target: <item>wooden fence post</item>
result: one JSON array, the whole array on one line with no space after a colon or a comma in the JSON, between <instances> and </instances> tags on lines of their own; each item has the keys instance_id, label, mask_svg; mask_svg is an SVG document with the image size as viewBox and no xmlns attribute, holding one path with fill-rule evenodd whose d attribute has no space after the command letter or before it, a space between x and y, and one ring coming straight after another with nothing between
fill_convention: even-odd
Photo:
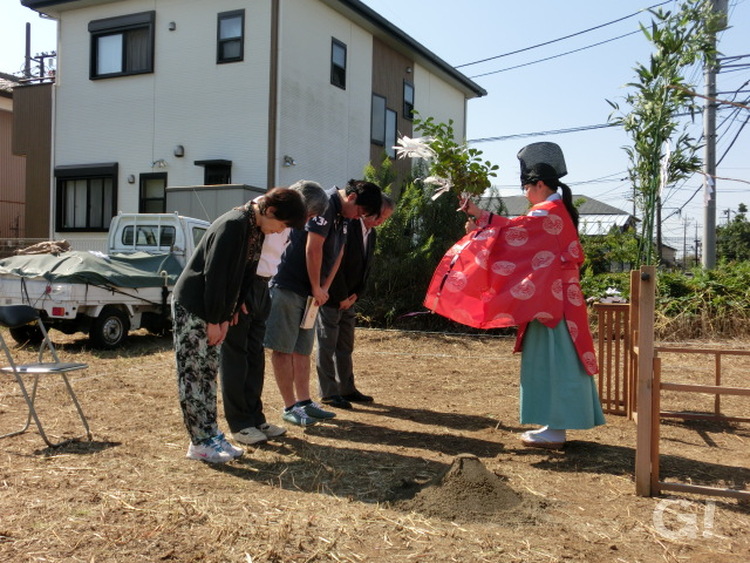
<instances>
[{"instance_id":1,"label":"wooden fence post","mask_svg":"<svg viewBox=\"0 0 750 563\"><path fill-rule=\"evenodd\" d=\"M638 367L637 356L634 352L638 345L637 335L639 326L640 290L640 271L633 269L630 273L630 295L629 318L630 333L629 348L627 352L630 356L629 371L627 375L628 379L628 396L627 415L629 420L635 420L637 409L637 379Z\"/></svg>"},{"instance_id":2,"label":"wooden fence post","mask_svg":"<svg viewBox=\"0 0 750 563\"><path fill-rule=\"evenodd\" d=\"M651 483L652 425L654 350L654 324L655 290L656 280L654 266L642 266L640 271L638 325L638 339L637 422L636 461L635 468L636 494L640 496L651 496Z\"/></svg>"}]
</instances>

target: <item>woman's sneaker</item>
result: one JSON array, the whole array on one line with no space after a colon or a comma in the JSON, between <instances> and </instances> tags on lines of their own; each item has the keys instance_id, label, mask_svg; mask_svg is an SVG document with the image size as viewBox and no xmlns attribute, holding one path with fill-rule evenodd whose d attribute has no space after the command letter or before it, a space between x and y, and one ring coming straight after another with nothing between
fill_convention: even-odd
<instances>
[{"instance_id":1,"label":"woman's sneaker","mask_svg":"<svg viewBox=\"0 0 750 563\"><path fill-rule=\"evenodd\" d=\"M197 445L192 443L189 446L186 456L189 459L202 461L212 463L225 463L230 461L235 458L224 450L220 444L214 437Z\"/></svg>"},{"instance_id":2,"label":"woman's sneaker","mask_svg":"<svg viewBox=\"0 0 750 563\"><path fill-rule=\"evenodd\" d=\"M212 439L217 442L222 449L230 455L233 459L241 456L245 453L243 449L235 446L228 441L223 433L221 433Z\"/></svg>"}]
</instances>

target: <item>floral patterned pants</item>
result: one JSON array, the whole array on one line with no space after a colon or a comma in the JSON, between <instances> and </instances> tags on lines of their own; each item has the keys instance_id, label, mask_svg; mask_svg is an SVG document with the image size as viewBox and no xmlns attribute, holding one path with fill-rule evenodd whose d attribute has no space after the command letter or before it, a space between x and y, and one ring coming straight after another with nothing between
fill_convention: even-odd
<instances>
[{"instance_id":1,"label":"floral patterned pants","mask_svg":"<svg viewBox=\"0 0 750 563\"><path fill-rule=\"evenodd\" d=\"M173 302L172 306L173 320L173 335L176 361L178 393L184 421L192 442L196 445L219 434L217 422L217 376L219 365L219 347L207 345L207 325L204 320L183 308L179 303Z\"/></svg>"}]
</instances>

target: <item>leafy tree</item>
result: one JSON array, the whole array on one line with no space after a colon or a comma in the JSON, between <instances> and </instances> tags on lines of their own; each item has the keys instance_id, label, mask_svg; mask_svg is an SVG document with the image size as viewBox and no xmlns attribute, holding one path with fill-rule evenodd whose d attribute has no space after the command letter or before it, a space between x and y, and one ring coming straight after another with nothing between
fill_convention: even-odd
<instances>
[{"instance_id":1,"label":"leafy tree","mask_svg":"<svg viewBox=\"0 0 750 563\"><path fill-rule=\"evenodd\" d=\"M697 141L687 132L687 124L680 125L679 115L685 113L694 115L696 104L691 92L694 88L686 82L684 75L697 63L714 64L716 54L714 36L722 27L723 18L714 13L711 0L685 0L677 11L650 10L653 17L650 27L641 26L642 31L655 48L647 64L638 64L635 69L639 81L628 84L634 91L625 97L631 111L616 116L620 109L617 103L609 101L615 111L609 120L622 126L633 140L633 145L625 148L630 160L629 176L633 186L635 198L642 215L638 254L640 263L651 264L655 263L654 248L654 230L659 226L660 192L662 188L686 178L700 167L700 159L696 154L698 147Z\"/></svg>"},{"instance_id":2,"label":"leafy tree","mask_svg":"<svg viewBox=\"0 0 750 563\"><path fill-rule=\"evenodd\" d=\"M750 261L750 224L746 219L747 208L744 204L740 204L738 208L738 212L730 222L717 228L717 254L721 257L722 261Z\"/></svg>"},{"instance_id":3,"label":"leafy tree","mask_svg":"<svg viewBox=\"0 0 750 563\"><path fill-rule=\"evenodd\" d=\"M464 235L465 216L455 211L459 204L457 195L452 190L433 201L420 180L408 180L404 185L394 214L378 229L378 243L371 271L368 290L362 301L360 312L367 321L380 325L390 326L403 315L424 311L423 300L435 267L447 250ZM377 181L383 172L369 167L372 181ZM423 175L424 166L420 163L414 173ZM416 324L403 321L400 326ZM439 322L432 314L433 322Z\"/></svg>"},{"instance_id":4,"label":"leafy tree","mask_svg":"<svg viewBox=\"0 0 750 563\"><path fill-rule=\"evenodd\" d=\"M383 153L383 159L381 163L377 168L370 163L364 168L363 175L363 179L367 181L372 182L381 187L387 194L393 194L392 183L396 178L396 174L394 170L392 159L387 154Z\"/></svg>"},{"instance_id":5,"label":"leafy tree","mask_svg":"<svg viewBox=\"0 0 750 563\"><path fill-rule=\"evenodd\" d=\"M446 124L435 121L431 116L425 119L414 118L414 128L429 139L427 144L434 154L430 161L430 174L434 177L449 181L451 185L461 192L473 195L480 195L491 185L490 178L496 176L497 165L493 165L490 161L482 161L482 150L469 147L464 143L456 142L452 119Z\"/></svg>"},{"instance_id":6,"label":"leafy tree","mask_svg":"<svg viewBox=\"0 0 750 563\"><path fill-rule=\"evenodd\" d=\"M586 258L584 268L591 275L605 274L614 271L626 272L636 267L638 256L638 241L630 230L624 232L617 227L613 227L607 235L581 235L581 241Z\"/></svg>"}]
</instances>

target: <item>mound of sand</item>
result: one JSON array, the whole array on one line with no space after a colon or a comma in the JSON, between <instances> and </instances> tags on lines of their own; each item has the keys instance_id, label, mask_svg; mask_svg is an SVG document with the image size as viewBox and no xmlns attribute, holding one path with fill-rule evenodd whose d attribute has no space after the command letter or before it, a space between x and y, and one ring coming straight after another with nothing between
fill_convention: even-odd
<instances>
[{"instance_id":1,"label":"mound of sand","mask_svg":"<svg viewBox=\"0 0 750 563\"><path fill-rule=\"evenodd\" d=\"M447 471L431 483L426 485L410 499L397 502L398 508L417 512L427 516L459 522L519 520L519 514L512 514L521 510L522 500L521 496L508 486L501 477L489 471L475 455L461 454L456 457Z\"/></svg>"}]
</instances>

